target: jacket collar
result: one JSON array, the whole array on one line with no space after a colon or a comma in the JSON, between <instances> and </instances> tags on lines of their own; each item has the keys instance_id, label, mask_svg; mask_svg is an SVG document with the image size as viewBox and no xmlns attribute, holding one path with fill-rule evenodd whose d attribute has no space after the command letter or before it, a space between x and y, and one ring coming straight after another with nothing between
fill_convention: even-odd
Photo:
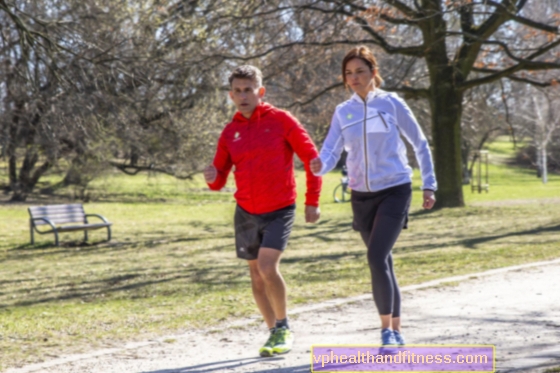
<instances>
[{"instance_id":1,"label":"jacket collar","mask_svg":"<svg viewBox=\"0 0 560 373\"><path fill-rule=\"evenodd\" d=\"M366 98L366 103L368 103L380 95L386 91L384 91L378 88L373 89L375 90L369 92ZM356 93L354 93L351 98L351 99L360 103L363 104L364 100Z\"/></svg>"},{"instance_id":2,"label":"jacket collar","mask_svg":"<svg viewBox=\"0 0 560 373\"><path fill-rule=\"evenodd\" d=\"M238 111L234 114L233 120L235 121L242 122L249 122L250 120L254 120L261 117L267 113L272 109L273 109L273 106L267 103L263 102L261 102L256 106L254 111L249 119L245 117Z\"/></svg>"}]
</instances>

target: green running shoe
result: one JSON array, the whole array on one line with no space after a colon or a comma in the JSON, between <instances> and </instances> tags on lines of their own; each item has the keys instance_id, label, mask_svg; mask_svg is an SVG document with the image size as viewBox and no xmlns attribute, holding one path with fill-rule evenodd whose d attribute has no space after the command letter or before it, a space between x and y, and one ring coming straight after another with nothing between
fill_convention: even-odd
<instances>
[{"instance_id":1,"label":"green running shoe","mask_svg":"<svg viewBox=\"0 0 560 373\"><path fill-rule=\"evenodd\" d=\"M288 329L284 327L277 329L275 333L275 343L273 348L273 352L277 354L281 354L289 352L292 348L294 337L293 333Z\"/></svg>"},{"instance_id":2,"label":"green running shoe","mask_svg":"<svg viewBox=\"0 0 560 373\"><path fill-rule=\"evenodd\" d=\"M276 342L276 329L275 329L273 330L272 330L268 339L264 345L264 346L259 349L259 355L262 357L272 357L273 355L273 348Z\"/></svg>"}]
</instances>

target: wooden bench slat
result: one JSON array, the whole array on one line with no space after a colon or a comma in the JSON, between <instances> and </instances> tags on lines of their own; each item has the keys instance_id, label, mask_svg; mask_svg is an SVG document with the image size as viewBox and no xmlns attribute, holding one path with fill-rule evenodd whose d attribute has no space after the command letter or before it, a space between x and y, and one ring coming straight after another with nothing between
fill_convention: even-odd
<instances>
[{"instance_id":1,"label":"wooden bench slat","mask_svg":"<svg viewBox=\"0 0 560 373\"><path fill-rule=\"evenodd\" d=\"M68 208L83 208L83 205L81 204L57 204L53 205L45 205L31 206L28 208L33 209L47 209Z\"/></svg>"},{"instance_id":2,"label":"wooden bench slat","mask_svg":"<svg viewBox=\"0 0 560 373\"><path fill-rule=\"evenodd\" d=\"M53 224L58 225L56 224L75 223L83 223L85 215L68 215L64 216L44 216L44 217L49 219ZM42 225L49 224L43 220L35 220L35 225Z\"/></svg>"},{"instance_id":3,"label":"wooden bench slat","mask_svg":"<svg viewBox=\"0 0 560 373\"><path fill-rule=\"evenodd\" d=\"M85 212L76 210L77 211L61 211L45 213L39 213L31 214L31 217L35 218L36 217L44 217L55 216L74 215L85 215Z\"/></svg>"},{"instance_id":4,"label":"wooden bench slat","mask_svg":"<svg viewBox=\"0 0 560 373\"><path fill-rule=\"evenodd\" d=\"M82 212L84 211L83 206L77 205L57 205L55 206L37 206L29 208L30 213L34 216L41 216L48 215L53 213L70 212L78 212L76 211Z\"/></svg>"},{"instance_id":5,"label":"wooden bench slat","mask_svg":"<svg viewBox=\"0 0 560 373\"><path fill-rule=\"evenodd\" d=\"M46 217L55 219L59 218L72 217L80 217L78 216L84 217L86 213L79 211L75 211L77 212L62 212L45 215L41 215L33 216L38 218L41 217Z\"/></svg>"},{"instance_id":6,"label":"wooden bench slat","mask_svg":"<svg viewBox=\"0 0 560 373\"><path fill-rule=\"evenodd\" d=\"M57 209L53 210L43 210L31 211L31 214L34 215L38 216L54 214L69 212L82 212L83 214L84 210L82 209Z\"/></svg>"},{"instance_id":7,"label":"wooden bench slat","mask_svg":"<svg viewBox=\"0 0 560 373\"><path fill-rule=\"evenodd\" d=\"M97 224L93 224L75 225L57 226L56 229L59 232L67 232L81 230L92 230L109 227L113 224L111 223L99 223ZM42 232L43 233L49 233L54 232L52 231L54 230L50 229Z\"/></svg>"},{"instance_id":8,"label":"wooden bench slat","mask_svg":"<svg viewBox=\"0 0 560 373\"><path fill-rule=\"evenodd\" d=\"M69 232L67 231L86 230L93 230L97 229L104 228L111 225L110 223L106 224L104 223L100 223L98 224L86 224L78 226L63 226L57 227L58 232L59 231L64 231Z\"/></svg>"}]
</instances>

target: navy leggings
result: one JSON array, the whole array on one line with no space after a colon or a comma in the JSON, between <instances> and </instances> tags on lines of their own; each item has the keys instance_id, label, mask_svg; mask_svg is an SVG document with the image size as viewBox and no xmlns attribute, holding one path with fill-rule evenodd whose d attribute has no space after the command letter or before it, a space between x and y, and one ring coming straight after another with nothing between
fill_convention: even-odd
<instances>
[{"instance_id":1,"label":"navy leggings","mask_svg":"<svg viewBox=\"0 0 560 373\"><path fill-rule=\"evenodd\" d=\"M394 272L391 251L402 229L406 227L411 197L411 184L408 183L376 192L364 192L352 191L352 207L354 214L353 228L359 232L367 248L367 256L371 274L373 295L376 306L380 315L392 314L393 317L400 317L401 305L401 297L397 281Z\"/></svg>"}]
</instances>

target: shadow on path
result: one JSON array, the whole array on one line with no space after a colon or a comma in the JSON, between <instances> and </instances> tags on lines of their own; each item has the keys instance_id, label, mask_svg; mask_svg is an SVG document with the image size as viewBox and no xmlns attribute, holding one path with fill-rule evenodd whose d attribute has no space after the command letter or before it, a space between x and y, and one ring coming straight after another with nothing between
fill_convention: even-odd
<instances>
[{"instance_id":1,"label":"shadow on path","mask_svg":"<svg viewBox=\"0 0 560 373\"><path fill-rule=\"evenodd\" d=\"M267 367L260 370L255 370L254 373L263 373L267 372L272 373L306 373L310 372L310 365L308 364L288 367L274 367L274 363L285 360L281 357L275 357L273 358L250 358L229 360L219 361L203 364L171 369L167 369L152 371L143 371L140 373L201 373L220 372L254 364L266 365Z\"/></svg>"}]
</instances>

